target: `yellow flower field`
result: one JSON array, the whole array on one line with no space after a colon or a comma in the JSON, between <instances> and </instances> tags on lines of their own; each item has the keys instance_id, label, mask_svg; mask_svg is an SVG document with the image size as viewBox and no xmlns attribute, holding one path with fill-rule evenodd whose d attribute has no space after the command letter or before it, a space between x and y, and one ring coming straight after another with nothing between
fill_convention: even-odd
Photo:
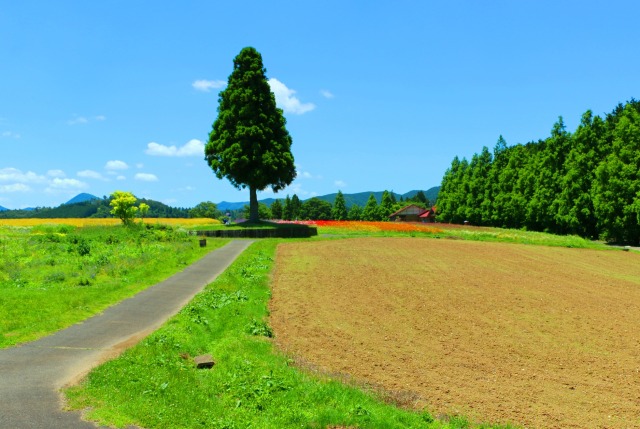
<instances>
[{"instance_id":1,"label":"yellow flower field","mask_svg":"<svg viewBox=\"0 0 640 429\"><path fill-rule=\"evenodd\" d=\"M92 226L104 226L117 225L121 224L120 219L114 218L53 218L49 219L37 218L28 218L26 219L0 219L0 226L7 226L28 227L42 225L67 225L79 227ZM162 224L174 226L182 226L187 227L204 225L219 224L219 221L208 218L149 218L144 220L144 223L151 224Z\"/></svg>"}]
</instances>

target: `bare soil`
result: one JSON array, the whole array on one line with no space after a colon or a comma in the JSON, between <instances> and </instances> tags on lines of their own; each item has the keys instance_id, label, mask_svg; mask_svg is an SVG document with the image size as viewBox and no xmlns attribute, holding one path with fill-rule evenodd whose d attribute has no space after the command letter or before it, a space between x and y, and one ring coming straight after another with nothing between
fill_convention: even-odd
<instances>
[{"instance_id":1,"label":"bare soil","mask_svg":"<svg viewBox=\"0 0 640 429\"><path fill-rule=\"evenodd\" d=\"M398 393L397 397L412 398L410 406L431 411L435 415L463 415L477 422L510 423L529 428L640 428L640 254L635 252L586 250L496 243L409 238L361 238L344 240L286 243L279 245L272 288L271 321L279 347L294 358L326 373L348 375L355 380Z\"/></svg>"}]
</instances>

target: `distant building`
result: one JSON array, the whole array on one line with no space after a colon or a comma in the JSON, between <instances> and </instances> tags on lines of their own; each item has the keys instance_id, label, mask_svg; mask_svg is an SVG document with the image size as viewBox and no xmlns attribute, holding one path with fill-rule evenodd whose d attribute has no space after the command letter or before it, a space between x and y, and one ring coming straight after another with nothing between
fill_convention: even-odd
<instances>
[{"instance_id":1,"label":"distant building","mask_svg":"<svg viewBox=\"0 0 640 429\"><path fill-rule=\"evenodd\" d=\"M425 209L416 205L411 204L393 213L389 216L390 220L394 221L411 222L435 222L436 211L434 206L429 209Z\"/></svg>"}]
</instances>

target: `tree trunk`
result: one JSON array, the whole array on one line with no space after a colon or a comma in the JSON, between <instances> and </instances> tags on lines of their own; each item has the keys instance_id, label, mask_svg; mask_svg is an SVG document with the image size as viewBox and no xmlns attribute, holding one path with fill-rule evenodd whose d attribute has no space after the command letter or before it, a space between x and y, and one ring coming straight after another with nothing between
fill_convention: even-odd
<instances>
[{"instance_id":1,"label":"tree trunk","mask_svg":"<svg viewBox=\"0 0 640 429\"><path fill-rule=\"evenodd\" d=\"M252 222L258 222L259 220L258 202L257 197L257 191L254 187L250 186L250 212L249 221Z\"/></svg>"}]
</instances>

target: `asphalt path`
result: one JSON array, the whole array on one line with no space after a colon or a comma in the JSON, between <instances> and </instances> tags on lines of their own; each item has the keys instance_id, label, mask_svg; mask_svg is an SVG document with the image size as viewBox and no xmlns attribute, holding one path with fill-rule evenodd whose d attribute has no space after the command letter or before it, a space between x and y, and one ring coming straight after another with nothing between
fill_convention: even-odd
<instances>
[{"instance_id":1,"label":"asphalt path","mask_svg":"<svg viewBox=\"0 0 640 429\"><path fill-rule=\"evenodd\" d=\"M78 381L92 368L105 361L113 358L158 328L170 317L175 314L200 291L226 269L253 241L237 240L207 254L203 258L166 280L155 285L87 320L39 340L11 348L0 350L0 429L59 429L96 428L94 424L82 421L78 412L66 412L62 410L63 404L60 389Z\"/></svg>"}]
</instances>

